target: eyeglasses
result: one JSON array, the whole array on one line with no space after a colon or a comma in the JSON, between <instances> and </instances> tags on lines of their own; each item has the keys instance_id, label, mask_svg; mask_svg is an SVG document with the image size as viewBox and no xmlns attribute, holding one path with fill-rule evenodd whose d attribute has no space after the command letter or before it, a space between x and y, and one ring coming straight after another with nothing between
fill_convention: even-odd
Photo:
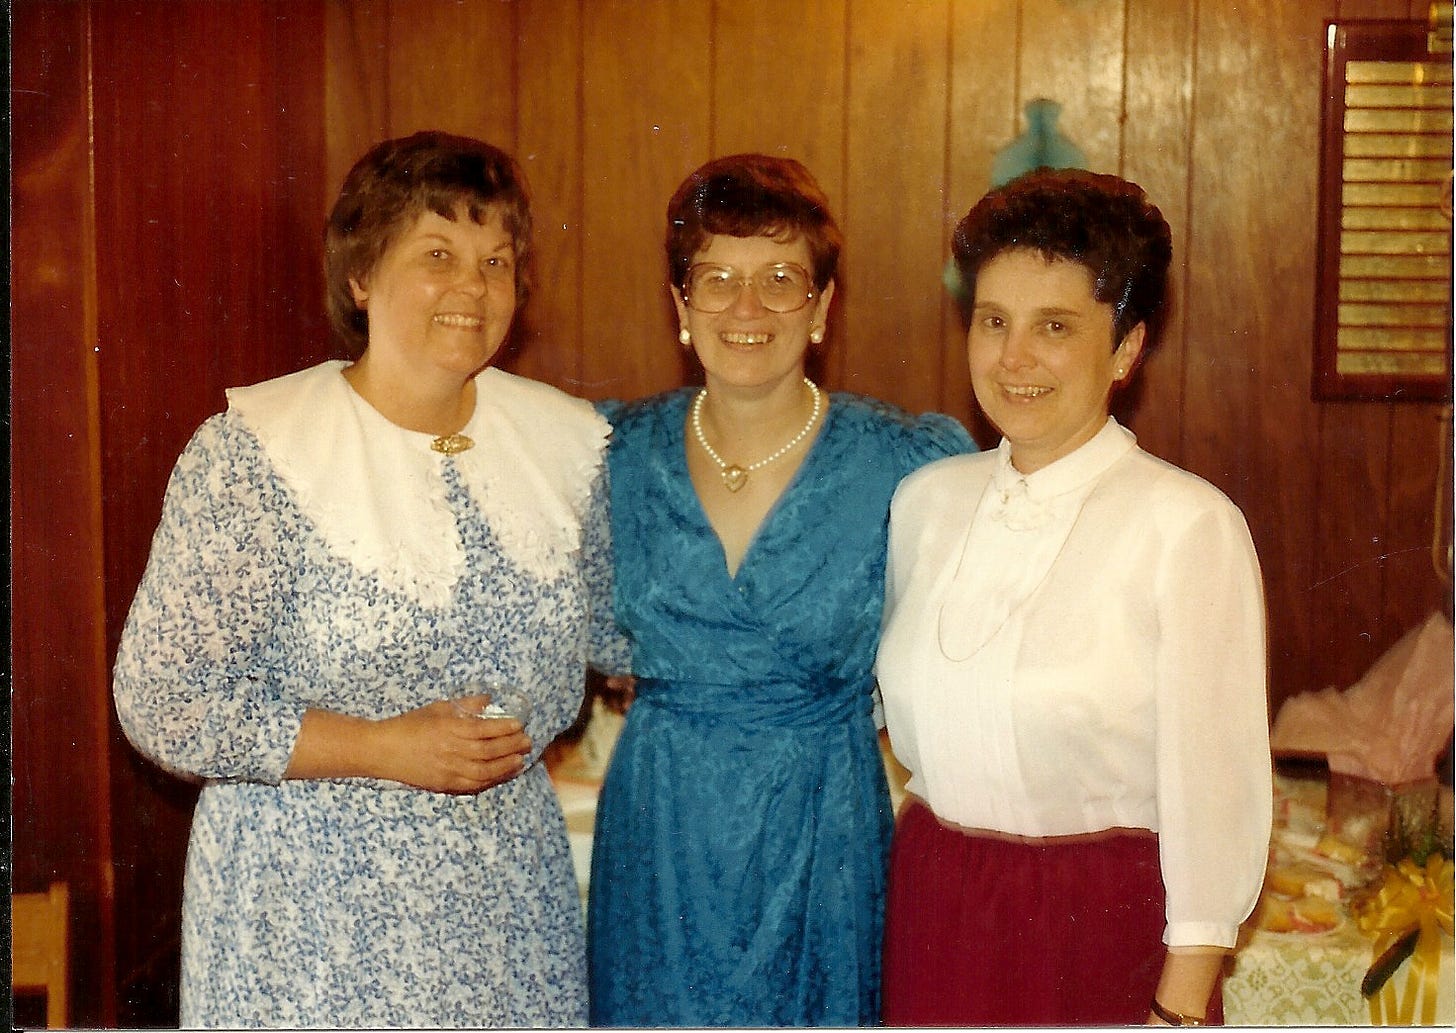
<instances>
[{"instance_id":1,"label":"eyeglasses","mask_svg":"<svg viewBox=\"0 0 1456 1033\"><path fill-rule=\"evenodd\" d=\"M685 285L684 302L699 313L714 314L725 311L736 302L743 286L752 285L760 304L770 312L788 313L802 309L816 294L809 272L796 264L780 263L766 266L746 277L733 267L701 262L690 267Z\"/></svg>"}]
</instances>

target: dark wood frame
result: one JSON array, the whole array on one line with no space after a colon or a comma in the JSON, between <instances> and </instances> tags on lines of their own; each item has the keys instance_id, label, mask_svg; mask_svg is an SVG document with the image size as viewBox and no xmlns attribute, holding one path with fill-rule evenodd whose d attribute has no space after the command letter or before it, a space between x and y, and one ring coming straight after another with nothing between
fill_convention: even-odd
<instances>
[{"instance_id":1,"label":"dark wood frame","mask_svg":"<svg viewBox=\"0 0 1456 1033\"><path fill-rule=\"evenodd\" d=\"M1337 370L1340 290L1342 176L1345 154L1344 101L1345 69L1350 60L1426 61L1431 59L1429 26L1422 20L1381 20L1326 21L1326 45L1323 67L1315 344L1312 396L1317 400L1422 400L1449 401L1452 396L1452 342L1451 303L1448 291L1445 372L1439 375L1397 374L1354 374Z\"/></svg>"}]
</instances>

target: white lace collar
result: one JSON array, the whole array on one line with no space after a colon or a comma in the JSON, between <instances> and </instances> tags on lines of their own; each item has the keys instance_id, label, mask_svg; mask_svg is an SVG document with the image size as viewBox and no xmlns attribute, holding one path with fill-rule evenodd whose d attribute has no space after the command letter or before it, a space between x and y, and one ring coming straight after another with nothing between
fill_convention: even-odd
<instances>
[{"instance_id":1,"label":"white lace collar","mask_svg":"<svg viewBox=\"0 0 1456 1033\"><path fill-rule=\"evenodd\" d=\"M505 551L524 568L545 579L563 572L580 546L580 526L592 481L602 462L609 426L587 403L539 383L488 368L476 377L476 409L462 432L476 441L474 448L450 457L429 448L434 436L397 427L364 401L341 376L347 362L333 360L288 376L227 392L230 410L254 433L279 475L333 553L424 605L445 606L466 564L457 520L447 501L443 469L453 464Z\"/></svg>"}]
</instances>

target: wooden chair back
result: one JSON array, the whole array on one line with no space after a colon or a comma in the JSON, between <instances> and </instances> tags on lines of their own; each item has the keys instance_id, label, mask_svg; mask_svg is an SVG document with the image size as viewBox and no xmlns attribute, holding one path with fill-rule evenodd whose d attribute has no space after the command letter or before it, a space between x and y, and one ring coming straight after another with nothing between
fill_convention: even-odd
<instances>
[{"instance_id":1,"label":"wooden chair back","mask_svg":"<svg viewBox=\"0 0 1456 1033\"><path fill-rule=\"evenodd\" d=\"M45 893L12 894L12 992L45 991L48 1028L64 1028L68 1021L68 1005L69 891L66 882L54 882Z\"/></svg>"}]
</instances>

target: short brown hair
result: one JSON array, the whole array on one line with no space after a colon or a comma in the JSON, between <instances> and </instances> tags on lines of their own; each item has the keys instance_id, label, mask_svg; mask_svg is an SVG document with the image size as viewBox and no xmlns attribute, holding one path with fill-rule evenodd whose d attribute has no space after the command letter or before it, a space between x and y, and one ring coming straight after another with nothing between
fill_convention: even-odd
<instances>
[{"instance_id":1,"label":"short brown hair","mask_svg":"<svg viewBox=\"0 0 1456 1033\"><path fill-rule=\"evenodd\" d=\"M760 154L741 154L717 158L698 168L677 188L667 207L666 248L673 285L683 288L693 259L713 235L766 236L783 241L803 236L809 247L816 289L822 290L834 276L844 239L829 210L826 196L806 167L796 160Z\"/></svg>"},{"instance_id":2,"label":"short brown hair","mask_svg":"<svg viewBox=\"0 0 1456 1033\"><path fill-rule=\"evenodd\" d=\"M366 152L348 173L325 227L326 304L330 324L352 358L360 356L368 345L367 316L355 303L349 280L365 280L381 257L403 231L427 210L453 221L462 206L473 221L482 223L498 212L513 241L517 306L526 300L530 286L531 222L528 193L522 172L510 154L480 140L429 130L404 138L383 141Z\"/></svg>"},{"instance_id":3,"label":"short brown hair","mask_svg":"<svg viewBox=\"0 0 1456 1033\"><path fill-rule=\"evenodd\" d=\"M1172 255L1171 231L1164 217L1139 186L1120 177L1074 169L1043 168L1028 173L986 194L959 223L953 237L954 258L970 305L974 303L976 278L985 264L1005 251L1025 249L1050 260L1062 259L1083 265L1092 274L1094 299L1113 308L1114 349L1138 322L1145 324L1145 351L1158 343L1166 310L1168 272Z\"/></svg>"}]
</instances>

